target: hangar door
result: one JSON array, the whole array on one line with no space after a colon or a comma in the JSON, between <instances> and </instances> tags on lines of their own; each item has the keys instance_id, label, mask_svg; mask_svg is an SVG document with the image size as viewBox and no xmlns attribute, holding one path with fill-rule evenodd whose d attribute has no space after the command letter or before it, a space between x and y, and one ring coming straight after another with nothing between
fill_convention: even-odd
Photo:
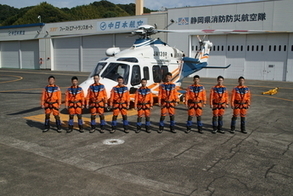
<instances>
[{"instance_id":1,"label":"hangar door","mask_svg":"<svg viewBox=\"0 0 293 196\"><path fill-rule=\"evenodd\" d=\"M103 35L89 36L70 38L61 38L53 40L54 54L54 70L71 71L83 71L88 72L92 71L97 64L100 60L106 57L105 52L108 48L113 47L118 47L122 50L131 47L134 42L135 38L129 36L125 34L112 34L110 35Z\"/></svg>"},{"instance_id":2,"label":"hangar door","mask_svg":"<svg viewBox=\"0 0 293 196\"><path fill-rule=\"evenodd\" d=\"M1 42L1 67L6 68L16 68L33 69L37 69L39 68L39 64L38 60L39 56L39 46L38 41L32 40L28 41L7 42Z\"/></svg>"},{"instance_id":3,"label":"hangar door","mask_svg":"<svg viewBox=\"0 0 293 196\"><path fill-rule=\"evenodd\" d=\"M55 39L53 40L54 54L54 65L53 70L70 71L80 71L80 46L81 38L79 37L76 37L72 38L65 38Z\"/></svg>"}]
</instances>

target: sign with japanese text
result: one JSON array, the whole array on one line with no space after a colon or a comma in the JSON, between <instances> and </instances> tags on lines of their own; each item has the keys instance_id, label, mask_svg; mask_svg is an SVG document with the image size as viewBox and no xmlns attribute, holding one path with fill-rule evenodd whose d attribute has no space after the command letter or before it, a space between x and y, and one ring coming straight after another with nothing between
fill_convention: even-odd
<instances>
[{"instance_id":1,"label":"sign with japanese text","mask_svg":"<svg viewBox=\"0 0 293 196\"><path fill-rule=\"evenodd\" d=\"M206 16L202 16L186 17L182 17L178 18L178 25L183 25L198 24L217 23L222 23L241 22L261 21L267 20L266 19L266 13L253 13L249 14L244 14L224 15L220 15Z\"/></svg>"},{"instance_id":2,"label":"sign with japanese text","mask_svg":"<svg viewBox=\"0 0 293 196\"><path fill-rule=\"evenodd\" d=\"M138 26L145 24L147 24L147 18L140 18L136 19L124 19L118 20L102 21L97 23L97 31L109 31L126 30L132 30L138 28Z\"/></svg>"}]
</instances>

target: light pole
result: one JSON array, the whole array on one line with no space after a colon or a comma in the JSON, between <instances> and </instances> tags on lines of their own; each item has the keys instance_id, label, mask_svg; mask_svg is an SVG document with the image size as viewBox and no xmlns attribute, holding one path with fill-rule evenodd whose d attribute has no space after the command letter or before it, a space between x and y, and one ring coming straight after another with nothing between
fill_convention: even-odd
<instances>
[{"instance_id":1,"label":"light pole","mask_svg":"<svg viewBox=\"0 0 293 196\"><path fill-rule=\"evenodd\" d=\"M41 15L38 15L39 23L41 23Z\"/></svg>"}]
</instances>

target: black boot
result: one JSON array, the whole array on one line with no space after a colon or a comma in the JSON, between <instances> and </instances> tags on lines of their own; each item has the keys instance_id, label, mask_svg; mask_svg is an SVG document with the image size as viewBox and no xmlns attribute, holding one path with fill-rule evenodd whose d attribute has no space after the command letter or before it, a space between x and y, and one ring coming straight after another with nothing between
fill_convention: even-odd
<instances>
[{"instance_id":1,"label":"black boot","mask_svg":"<svg viewBox=\"0 0 293 196\"><path fill-rule=\"evenodd\" d=\"M83 126L84 125L79 125L79 131L80 133L84 133Z\"/></svg>"},{"instance_id":2,"label":"black boot","mask_svg":"<svg viewBox=\"0 0 293 196\"><path fill-rule=\"evenodd\" d=\"M44 132L48 132L50 128L50 119L45 119L45 127L43 131Z\"/></svg>"},{"instance_id":3,"label":"black boot","mask_svg":"<svg viewBox=\"0 0 293 196\"><path fill-rule=\"evenodd\" d=\"M73 125L69 125L68 128L67 133L69 133L73 131Z\"/></svg>"},{"instance_id":4,"label":"black boot","mask_svg":"<svg viewBox=\"0 0 293 196\"><path fill-rule=\"evenodd\" d=\"M135 132L138 133L141 131L141 124L140 126L142 119L141 117L137 117L137 128Z\"/></svg>"},{"instance_id":5,"label":"black boot","mask_svg":"<svg viewBox=\"0 0 293 196\"><path fill-rule=\"evenodd\" d=\"M203 135L202 126L198 126L198 131L201 135L202 133Z\"/></svg>"},{"instance_id":6,"label":"black boot","mask_svg":"<svg viewBox=\"0 0 293 196\"><path fill-rule=\"evenodd\" d=\"M186 128L185 133L189 133L191 130L191 126L186 126Z\"/></svg>"},{"instance_id":7,"label":"black boot","mask_svg":"<svg viewBox=\"0 0 293 196\"><path fill-rule=\"evenodd\" d=\"M128 126L127 125L123 125L124 131L125 133L129 133Z\"/></svg>"},{"instance_id":8,"label":"black boot","mask_svg":"<svg viewBox=\"0 0 293 196\"><path fill-rule=\"evenodd\" d=\"M159 126L159 128L158 133L162 133L164 129L164 126Z\"/></svg>"},{"instance_id":9,"label":"black boot","mask_svg":"<svg viewBox=\"0 0 293 196\"><path fill-rule=\"evenodd\" d=\"M164 123L165 116L161 116L160 119L160 121L159 130L156 132L161 133L162 133L164 129L164 127L165 126L161 126L163 125L164 125ZM161 123L163 124L161 125Z\"/></svg>"},{"instance_id":10,"label":"black boot","mask_svg":"<svg viewBox=\"0 0 293 196\"><path fill-rule=\"evenodd\" d=\"M230 133L234 134L235 132L235 126L237 118L238 117L233 116L231 119L231 128Z\"/></svg>"},{"instance_id":11,"label":"black boot","mask_svg":"<svg viewBox=\"0 0 293 196\"><path fill-rule=\"evenodd\" d=\"M137 128L135 132L138 133L141 131L141 126L137 125Z\"/></svg>"},{"instance_id":12,"label":"black boot","mask_svg":"<svg viewBox=\"0 0 293 196\"><path fill-rule=\"evenodd\" d=\"M247 132L245 126L245 117L241 117L241 132L245 134L247 134Z\"/></svg>"},{"instance_id":13,"label":"black boot","mask_svg":"<svg viewBox=\"0 0 293 196\"><path fill-rule=\"evenodd\" d=\"M115 133L116 129L116 126L112 126L111 129L110 133Z\"/></svg>"},{"instance_id":14,"label":"black boot","mask_svg":"<svg viewBox=\"0 0 293 196\"><path fill-rule=\"evenodd\" d=\"M217 117L215 116L213 116L212 121L213 129L212 133L215 134L216 134L218 126L217 128Z\"/></svg>"},{"instance_id":15,"label":"black boot","mask_svg":"<svg viewBox=\"0 0 293 196\"><path fill-rule=\"evenodd\" d=\"M170 130L172 133L176 133L175 126L170 126Z\"/></svg>"},{"instance_id":16,"label":"black boot","mask_svg":"<svg viewBox=\"0 0 293 196\"><path fill-rule=\"evenodd\" d=\"M223 129L222 130L223 122L223 118L224 117L220 116L218 118L218 132L222 133L223 135L225 133Z\"/></svg>"},{"instance_id":17,"label":"black boot","mask_svg":"<svg viewBox=\"0 0 293 196\"><path fill-rule=\"evenodd\" d=\"M100 125L100 133L104 133L104 125Z\"/></svg>"},{"instance_id":18,"label":"black boot","mask_svg":"<svg viewBox=\"0 0 293 196\"><path fill-rule=\"evenodd\" d=\"M91 125L91 129L90 129L89 133L91 133L95 132L96 126L95 125Z\"/></svg>"},{"instance_id":19,"label":"black boot","mask_svg":"<svg viewBox=\"0 0 293 196\"><path fill-rule=\"evenodd\" d=\"M145 128L147 133L151 133L150 126L146 125Z\"/></svg>"},{"instance_id":20,"label":"black boot","mask_svg":"<svg viewBox=\"0 0 293 196\"><path fill-rule=\"evenodd\" d=\"M61 124L60 117L59 116L55 116L56 122L57 132L59 133L63 132L61 130Z\"/></svg>"}]
</instances>

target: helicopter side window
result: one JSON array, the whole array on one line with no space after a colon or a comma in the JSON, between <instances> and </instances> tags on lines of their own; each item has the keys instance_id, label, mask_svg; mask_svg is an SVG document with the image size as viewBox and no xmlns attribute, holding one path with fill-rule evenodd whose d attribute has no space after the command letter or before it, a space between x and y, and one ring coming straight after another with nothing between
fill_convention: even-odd
<instances>
[{"instance_id":1,"label":"helicopter side window","mask_svg":"<svg viewBox=\"0 0 293 196\"><path fill-rule=\"evenodd\" d=\"M159 66L158 65L154 65L153 68L153 79L155 83L160 83L161 82L161 78L162 74L161 76L161 70Z\"/></svg>"},{"instance_id":2,"label":"helicopter side window","mask_svg":"<svg viewBox=\"0 0 293 196\"><path fill-rule=\"evenodd\" d=\"M167 72L168 74L168 67L166 66L161 66L161 74L164 81L164 77L165 79Z\"/></svg>"},{"instance_id":3,"label":"helicopter side window","mask_svg":"<svg viewBox=\"0 0 293 196\"><path fill-rule=\"evenodd\" d=\"M149 74L149 68L147 67L143 67L143 70L144 78L148 80L150 79Z\"/></svg>"},{"instance_id":4,"label":"helicopter side window","mask_svg":"<svg viewBox=\"0 0 293 196\"><path fill-rule=\"evenodd\" d=\"M127 84L128 80L129 72L129 65L120 63L110 63L107 67L105 71L103 72L102 77L105 78L107 78L116 81L119 76L122 76L124 79L124 84Z\"/></svg>"},{"instance_id":5,"label":"helicopter side window","mask_svg":"<svg viewBox=\"0 0 293 196\"><path fill-rule=\"evenodd\" d=\"M92 77L96 74L100 74L101 70L104 68L107 63L108 62L101 62L103 63L98 63L97 65L90 75L90 77Z\"/></svg>"},{"instance_id":6,"label":"helicopter side window","mask_svg":"<svg viewBox=\"0 0 293 196\"><path fill-rule=\"evenodd\" d=\"M140 84L141 79L141 75L140 68L138 65L134 65L132 69L131 84L133 86Z\"/></svg>"}]
</instances>

